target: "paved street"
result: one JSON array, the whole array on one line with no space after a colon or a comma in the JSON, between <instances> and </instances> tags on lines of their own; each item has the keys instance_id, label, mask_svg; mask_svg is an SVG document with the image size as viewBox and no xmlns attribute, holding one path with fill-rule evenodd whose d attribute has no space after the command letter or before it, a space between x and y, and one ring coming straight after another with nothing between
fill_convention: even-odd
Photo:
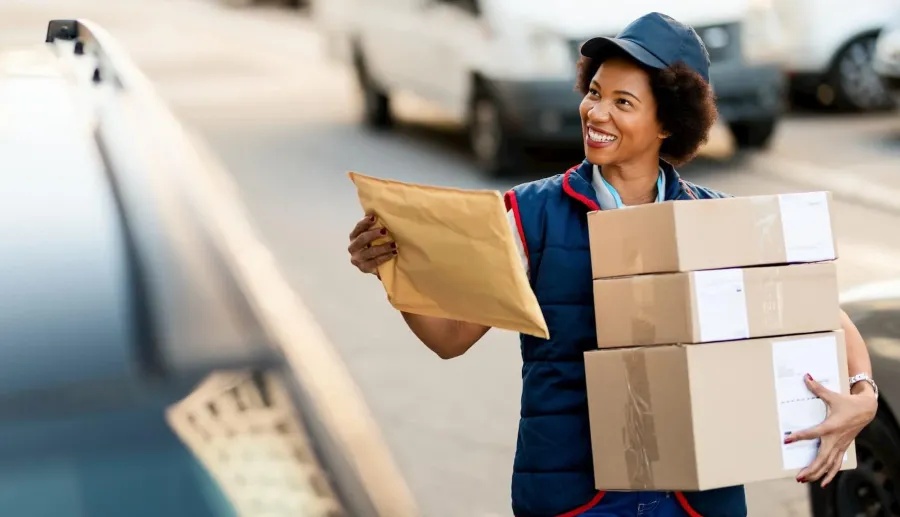
<instances>
[{"instance_id":1,"label":"paved street","mask_svg":"<svg viewBox=\"0 0 900 517\"><path fill-rule=\"evenodd\" d=\"M346 171L439 185L504 189L517 182L557 172L566 164L540 164L520 177L496 182L481 178L453 130L429 124L433 117L409 101L402 104L404 123L391 134L370 134L356 124L358 106L351 74L322 58L321 43L302 15L281 9L228 10L200 0L80 0L5 0L0 7L0 44L41 42L48 18L82 16L101 22L127 45L140 65L183 119L202 133L224 159L262 231L296 289L320 321L358 381L425 512L428 517L509 516L509 478L517 425L521 363L515 334L494 330L465 357L445 363L419 344L388 304L377 280L354 272L346 257L347 233L362 214ZM842 288L900 274L900 114L865 117L798 115L786 120L771 151L720 163L703 159L682 172L688 179L738 195L811 190L834 190ZM804 489L791 480L749 487L752 517L809 516Z\"/></svg>"}]
</instances>

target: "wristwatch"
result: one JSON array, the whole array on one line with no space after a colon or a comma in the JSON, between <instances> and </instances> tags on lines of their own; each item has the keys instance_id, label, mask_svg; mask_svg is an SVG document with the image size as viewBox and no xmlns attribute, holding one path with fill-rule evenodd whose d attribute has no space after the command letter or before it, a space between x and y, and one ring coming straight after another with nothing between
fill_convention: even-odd
<instances>
[{"instance_id":1,"label":"wristwatch","mask_svg":"<svg viewBox=\"0 0 900 517\"><path fill-rule=\"evenodd\" d=\"M864 373L861 373L854 376L849 379L849 385L851 389L855 384L859 382L864 381L870 384L874 390L876 398L878 397L878 389L877 385L874 381L869 375Z\"/></svg>"}]
</instances>

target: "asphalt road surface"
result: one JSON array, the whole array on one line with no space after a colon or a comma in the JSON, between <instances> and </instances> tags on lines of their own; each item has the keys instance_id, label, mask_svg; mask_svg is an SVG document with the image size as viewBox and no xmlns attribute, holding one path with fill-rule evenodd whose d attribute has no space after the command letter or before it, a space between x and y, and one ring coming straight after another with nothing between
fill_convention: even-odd
<instances>
[{"instance_id":1,"label":"asphalt road surface","mask_svg":"<svg viewBox=\"0 0 900 517\"><path fill-rule=\"evenodd\" d=\"M351 74L325 59L313 27L300 13L273 8L234 10L199 0L82 0L5 0L0 6L0 45L43 42L46 20L56 17L88 17L104 24L129 50L181 118L201 132L227 164L256 221L295 288L318 318L360 385L427 517L509 516L509 480L517 426L521 363L515 334L494 330L465 357L442 362L414 339L397 313L390 308L376 279L355 272L347 260L347 234L361 214L347 171L438 185L502 190L518 182L560 171L573 160L538 164L517 178L491 182L479 175L455 131L411 100L402 102L403 123L391 133L373 134L358 126L358 101ZM835 194L841 287L847 288L900 274L900 114L873 116L792 116L782 125L772 150L723 162L701 160L681 172L689 179L737 195L830 189ZM804 488L791 480L748 487L752 517L809 516Z\"/></svg>"}]
</instances>

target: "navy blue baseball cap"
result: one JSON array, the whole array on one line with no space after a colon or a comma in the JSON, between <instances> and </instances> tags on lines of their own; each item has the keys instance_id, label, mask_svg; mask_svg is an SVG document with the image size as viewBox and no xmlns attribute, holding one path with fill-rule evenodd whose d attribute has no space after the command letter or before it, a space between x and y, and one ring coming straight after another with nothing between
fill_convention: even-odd
<instances>
[{"instance_id":1,"label":"navy blue baseball cap","mask_svg":"<svg viewBox=\"0 0 900 517\"><path fill-rule=\"evenodd\" d=\"M592 38L581 46L581 55L594 59L606 59L617 52L622 51L644 65L654 68L663 69L681 62L699 74L709 84L709 56L705 46L697 33L689 26L661 13L653 12L637 19L628 25L615 38L603 37Z\"/></svg>"}]
</instances>

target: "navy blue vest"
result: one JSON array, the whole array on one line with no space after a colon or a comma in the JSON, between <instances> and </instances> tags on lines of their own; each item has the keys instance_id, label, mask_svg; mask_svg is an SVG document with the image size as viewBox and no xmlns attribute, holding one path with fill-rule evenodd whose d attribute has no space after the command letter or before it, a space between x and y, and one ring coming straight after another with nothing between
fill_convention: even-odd
<instances>
[{"instance_id":1,"label":"navy blue vest","mask_svg":"<svg viewBox=\"0 0 900 517\"><path fill-rule=\"evenodd\" d=\"M583 353L597 348L586 212L599 209L595 192L591 184L592 166L586 161L565 173L514 187L505 197L508 208L514 211L526 248L530 281L550 330L550 340L521 335L523 383L519 429L512 481L512 506L516 517L540 517L573 516L593 506L602 506L602 493L594 488L592 459L585 385ZM739 486L705 492L677 494L688 515L707 517L747 517L744 488ZM661 162L666 179L665 200L721 198L727 195L683 181L669 163Z\"/></svg>"}]
</instances>

